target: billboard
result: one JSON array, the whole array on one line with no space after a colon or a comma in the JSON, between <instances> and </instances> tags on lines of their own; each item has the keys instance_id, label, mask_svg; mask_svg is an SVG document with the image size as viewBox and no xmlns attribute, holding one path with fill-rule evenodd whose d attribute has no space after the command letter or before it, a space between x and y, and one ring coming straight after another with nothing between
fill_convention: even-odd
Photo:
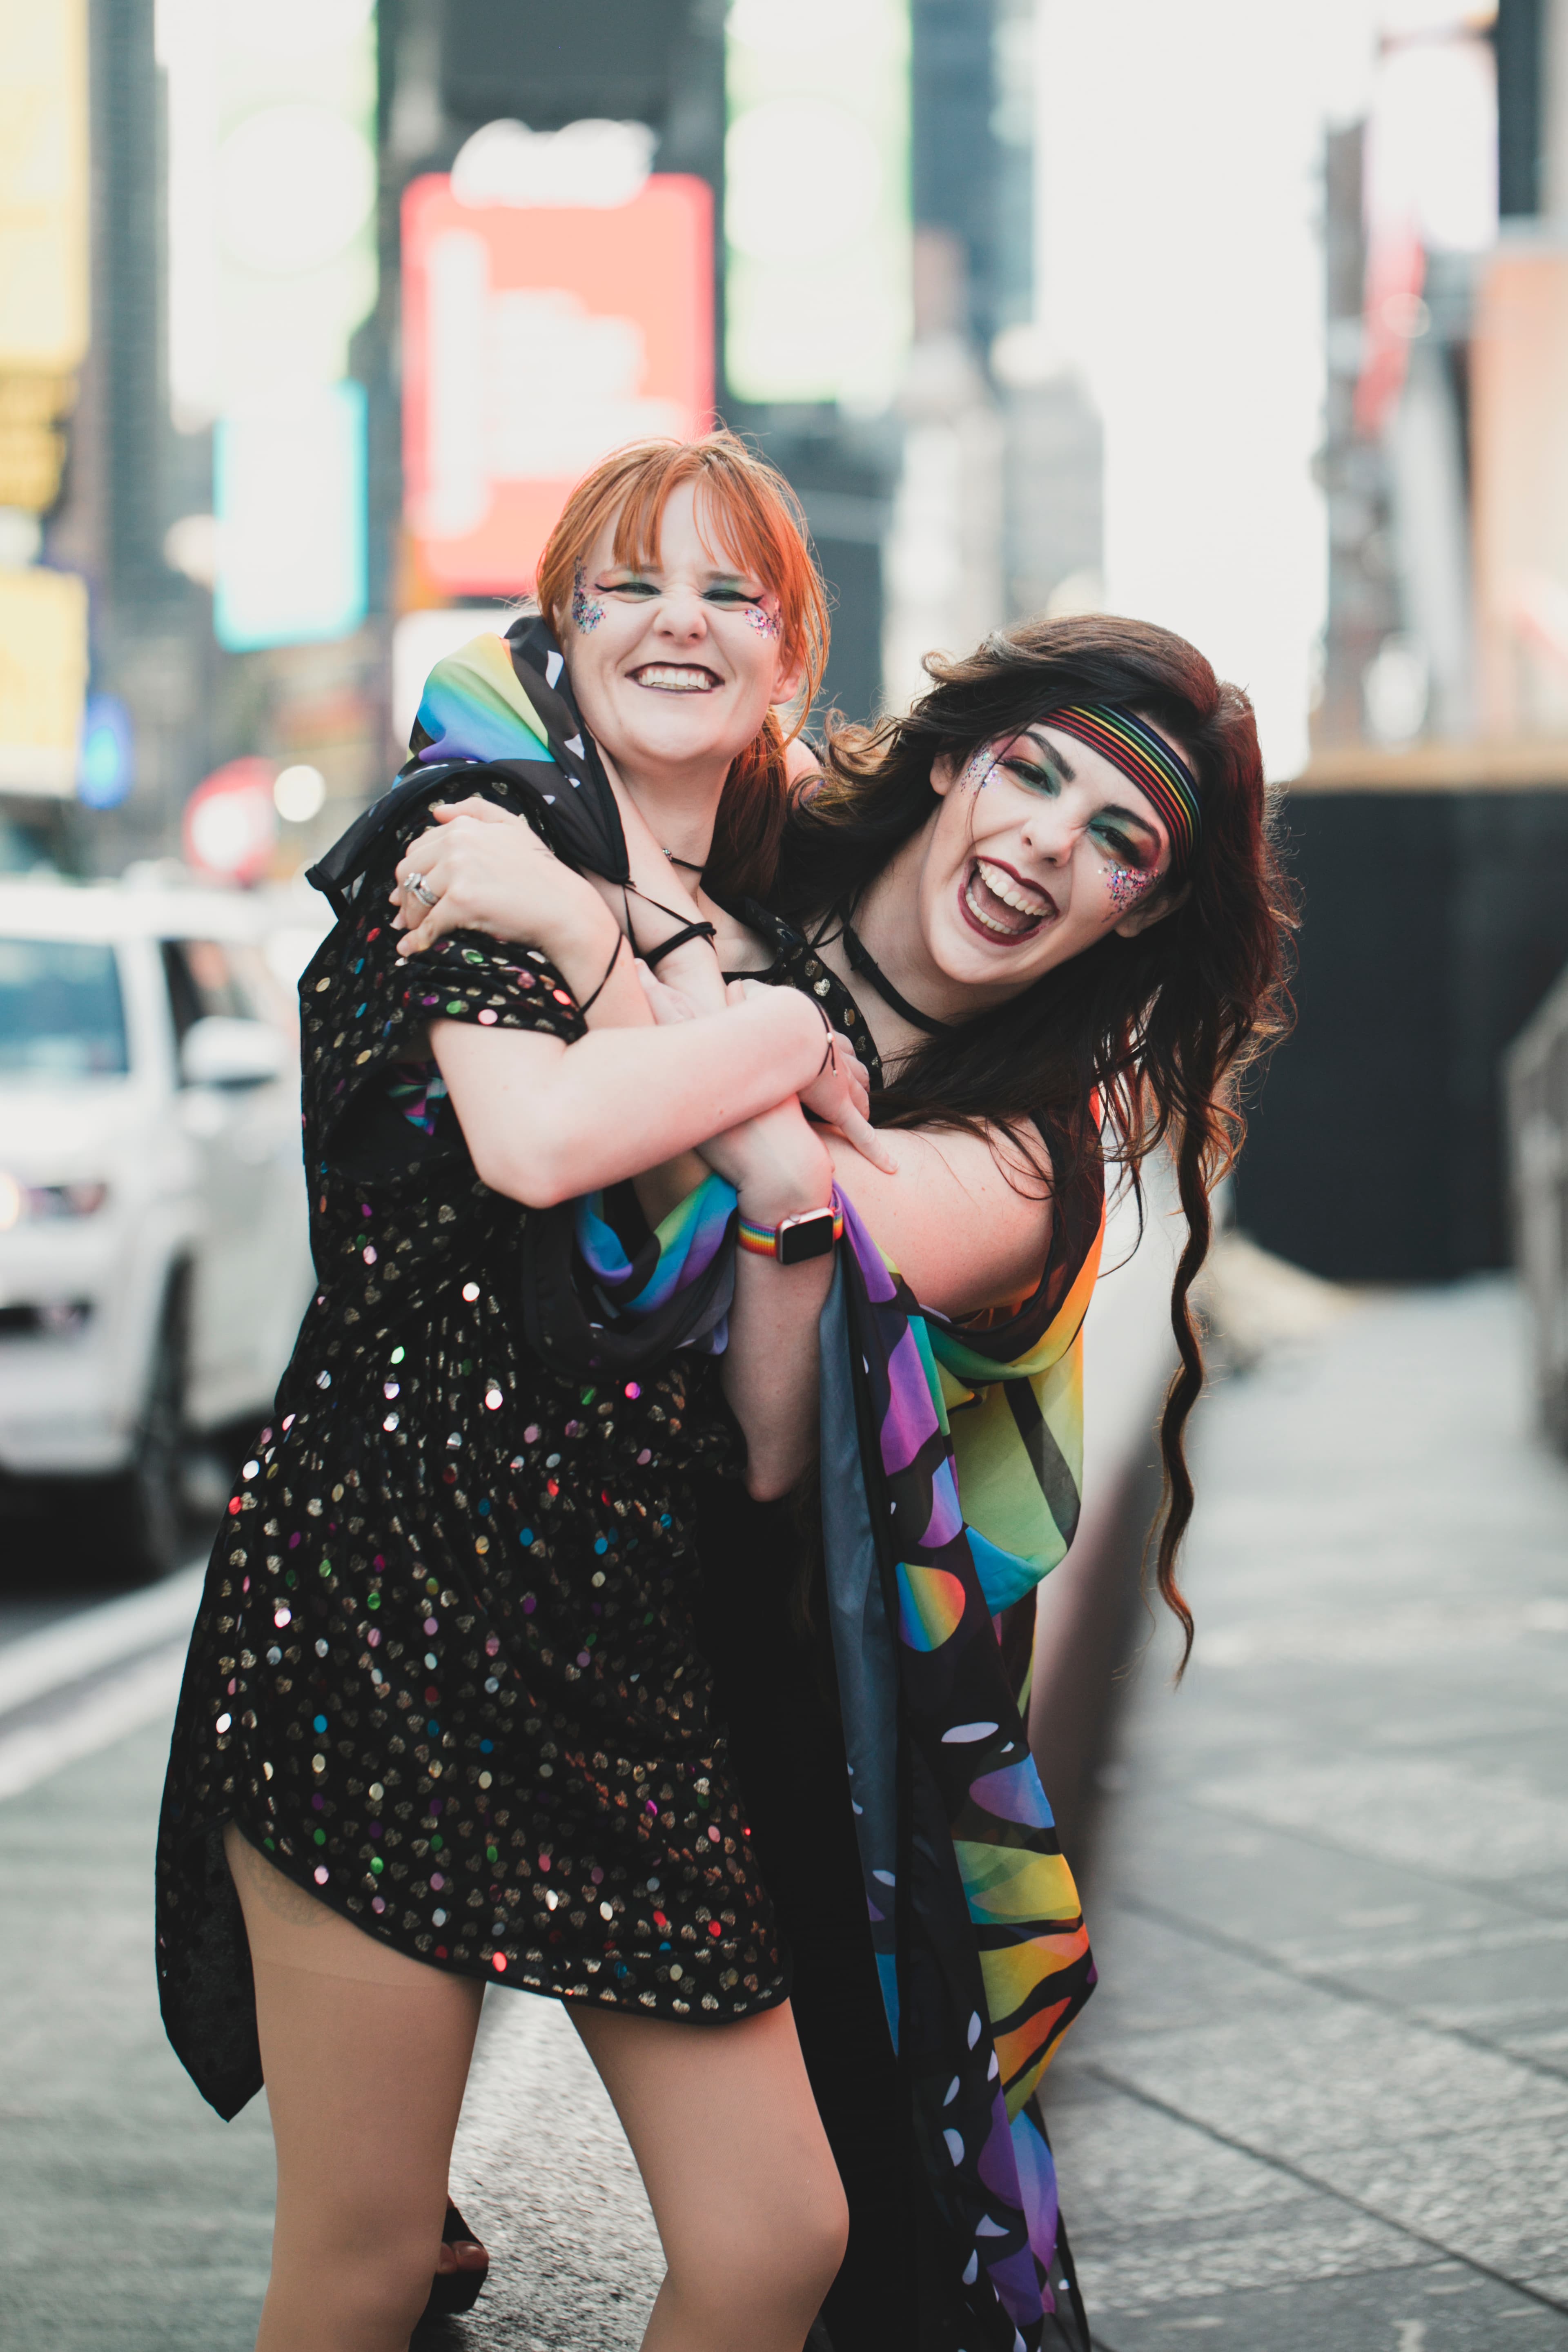
<instances>
[{"instance_id":1,"label":"billboard","mask_svg":"<svg viewBox=\"0 0 1568 2352\"><path fill-rule=\"evenodd\" d=\"M88 595L85 583L75 575L40 567L0 570L0 791L68 797L76 793L88 666Z\"/></svg>"},{"instance_id":2,"label":"billboard","mask_svg":"<svg viewBox=\"0 0 1568 2352\"><path fill-rule=\"evenodd\" d=\"M350 339L376 304L376 36L372 0L276 0L261 10L203 0L159 0L158 37L168 100L168 367L173 421L187 433L215 426L216 635L228 651L333 639L351 632L364 616L365 402L350 372Z\"/></svg>"},{"instance_id":3,"label":"billboard","mask_svg":"<svg viewBox=\"0 0 1568 2352\"><path fill-rule=\"evenodd\" d=\"M836 401L873 414L891 403L911 333L911 200L909 160L910 42L910 0L732 0L726 30L727 133L725 155L726 376L730 391L749 403Z\"/></svg>"},{"instance_id":4,"label":"billboard","mask_svg":"<svg viewBox=\"0 0 1568 2352\"><path fill-rule=\"evenodd\" d=\"M0 371L58 377L78 369L86 354L89 332L88 216L89 199L87 0L0 0L0 54L5 55L4 139L0 141Z\"/></svg>"},{"instance_id":5,"label":"billboard","mask_svg":"<svg viewBox=\"0 0 1568 2352\"><path fill-rule=\"evenodd\" d=\"M700 434L711 424L713 399L712 197L705 183L686 175L656 175L617 205L462 203L447 174L415 180L403 199L405 520L425 574L445 594L515 594L531 586L537 560L572 485L605 454L636 438Z\"/></svg>"},{"instance_id":6,"label":"billboard","mask_svg":"<svg viewBox=\"0 0 1568 2352\"><path fill-rule=\"evenodd\" d=\"M1485 264L1478 290L1470 357L1473 536L1481 732L1489 737L1568 737L1568 246L1533 237L1506 244Z\"/></svg>"}]
</instances>

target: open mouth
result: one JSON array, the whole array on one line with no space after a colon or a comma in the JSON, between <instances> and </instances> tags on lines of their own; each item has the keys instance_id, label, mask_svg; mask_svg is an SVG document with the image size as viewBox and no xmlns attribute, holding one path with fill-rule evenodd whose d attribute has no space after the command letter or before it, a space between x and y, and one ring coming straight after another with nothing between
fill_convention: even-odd
<instances>
[{"instance_id":1,"label":"open mouth","mask_svg":"<svg viewBox=\"0 0 1568 2352\"><path fill-rule=\"evenodd\" d=\"M662 693L689 695L709 693L719 689L723 682L712 671L701 666L661 662L645 665L628 673L634 683L646 689Z\"/></svg>"},{"instance_id":2,"label":"open mouth","mask_svg":"<svg viewBox=\"0 0 1568 2352\"><path fill-rule=\"evenodd\" d=\"M1022 879L1010 868L984 858L973 861L959 893L961 909L973 929L987 940L1015 943L1033 937L1058 910L1049 895Z\"/></svg>"}]
</instances>

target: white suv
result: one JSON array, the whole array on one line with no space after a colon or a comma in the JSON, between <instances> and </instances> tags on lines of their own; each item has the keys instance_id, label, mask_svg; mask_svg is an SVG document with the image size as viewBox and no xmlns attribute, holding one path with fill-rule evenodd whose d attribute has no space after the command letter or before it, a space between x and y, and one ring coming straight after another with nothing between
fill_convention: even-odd
<instances>
[{"instance_id":1,"label":"white suv","mask_svg":"<svg viewBox=\"0 0 1568 2352\"><path fill-rule=\"evenodd\" d=\"M191 1438L266 1412L311 1286L300 1138L297 1027L291 985L331 919L295 899L180 887L26 883L0 886L0 1510L31 1508L63 1480L92 1482L75 1497L100 1514L103 1538L127 1569L165 1566L180 1547L183 1458Z\"/></svg>"}]
</instances>

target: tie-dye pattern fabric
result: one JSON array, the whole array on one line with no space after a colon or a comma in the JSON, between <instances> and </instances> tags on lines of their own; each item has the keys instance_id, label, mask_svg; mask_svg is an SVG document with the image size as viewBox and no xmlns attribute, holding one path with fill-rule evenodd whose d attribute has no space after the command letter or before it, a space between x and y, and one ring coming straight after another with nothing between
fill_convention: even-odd
<instances>
[{"instance_id":1,"label":"tie-dye pattern fabric","mask_svg":"<svg viewBox=\"0 0 1568 2352\"><path fill-rule=\"evenodd\" d=\"M983 1507L1011 1544L989 1544L964 1527L956 1496L973 1513L943 1387L962 1366L963 1410L995 1412L1004 1384L1047 1383L1052 1445L1076 1497L1081 1441L1073 1418L1081 1323L1099 1250L1099 1223L1079 1262L1058 1266L1055 1302L1027 1352L1006 1361L989 1352L1013 1327L973 1339L924 1315L845 1199L845 1241L823 1329L823 1493L829 1607L868 1915L891 2034L904 2062L924 2164L973 2324L972 2352L1038 2347L1054 2301L1058 2216L1054 2167L1035 2098L1053 2049L1093 1988L1094 1971L1078 1895L1038 1778L994 1624L994 1587L1012 1596L1061 1556L1077 1517L1053 1462L1054 1489L1034 1474L1036 1519L1049 1514L1049 1534L1029 1529L1019 1474L1036 1431L1014 1417L1017 1445L992 1443Z\"/></svg>"},{"instance_id":2,"label":"tie-dye pattern fabric","mask_svg":"<svg viewBox=\"0 0 1568 2352\"><path fill-rule=\"evenodd\" d=\"M922 1310L841 1193L846 1235L822 1327L822 1496L828 1610L869 1929L891 2037L904 2062L922 2160L973 2332L963 2352L1036 2352L1056 2303L1058 2222L1055 2170L1036 2097L1054 2047L1088 1997L1095 1977L1079 1898L1033 1759L994 1619L1059 1559L1075 1528L1081 1456L1081 1330L1104 1230L1099 1154L1074 1156L1065 1138L1058 1160L1076 1176L1058 1187L1052 1254L1040 1286L1017 1314L985 1329L958 1328ZM593 1202L577 1206L578 1255L628 1318L679 1299L728 1238L732 1192L713 1177L667 1221L634 1265Z\"/></svg>"},{"instance_id":3,"label":"tie-dye pattern fabric","mask_svg":"<svg viewBox=\"0 0 1568 2352\"><path fill-rule=\"evenodd\" d=\"M422 765L458 761L550 760L548 730L516 674L508 645L500 635L480 635L437 664L427 679L416 720L416 758Z\"/></svg>"},{"instance_id":4,"label":"tie-dye pattern fabric","mask_svg":"<svg viewBox=\"0 0 1568 2352\"><path fill-rule=\"evenodd\" d=\"M606 1218L603 1192L587 1195L575 1204L574 1236L578 1252L607 1308L635 1317L666 1307L678 1292L696 1283L710 1265L724 1244L736 1206L735 1190L714 1174L668 1213L643 1248L629 1256L619 1234ZM722 1349L722 1337L714 1341L714 1352Z\"/></svg>"}]
</instances>

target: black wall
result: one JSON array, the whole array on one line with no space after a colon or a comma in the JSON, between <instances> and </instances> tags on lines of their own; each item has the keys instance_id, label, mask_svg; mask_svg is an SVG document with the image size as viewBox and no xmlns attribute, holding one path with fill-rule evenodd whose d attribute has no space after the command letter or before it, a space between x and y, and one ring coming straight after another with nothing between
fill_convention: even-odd
<instances>
[{"instance_id":1,"label":"black wall","mask_svg":"<svg viewBox=\"0 0 1568 2352\"><path fill-rule=\"evenodd\" d=\"M1436 1280L1510 1262L1501 1118L1500 1056L1568 961L1568 790L1302 793L1289 804L1290 860L1303 899L1295 1033L1277 1055L1253 1108L1237 1186L1238 1223L1265 1246L1322 1275L1350 1280Z\"/></svg>"}]
</instances>

